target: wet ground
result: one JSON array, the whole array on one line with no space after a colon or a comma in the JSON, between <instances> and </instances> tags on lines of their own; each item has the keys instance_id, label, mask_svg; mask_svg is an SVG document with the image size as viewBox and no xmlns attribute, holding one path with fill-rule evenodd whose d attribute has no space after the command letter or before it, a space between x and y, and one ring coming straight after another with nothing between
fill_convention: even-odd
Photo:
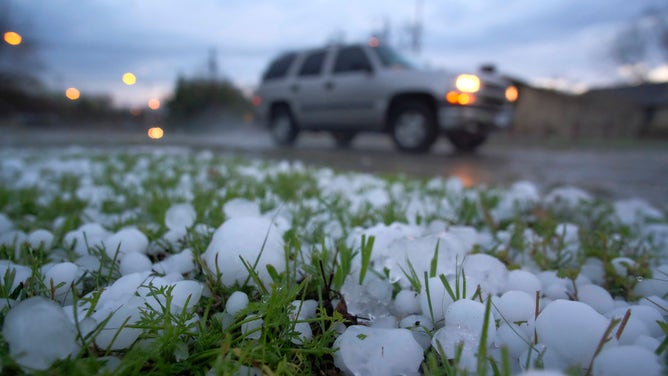
<instances>
[{"instance_id":1,"label":"wet ground","mask_svg":"<svg viewBox=\"0 0 668 376\"><path fill-rule=\"evenodd\" d=\"M95 131L50 129L0 129L0 147L60 147L72 145L117 148L132 145L177 146L272 159L300 160L308 164L331 167L336 169L380 173L400 173L413 177L458 176L468 185L507 185L519 180L527 180L535 183L544 191L559 185L575 185L603 198L618 199L637 197L645 199L657 207L668 210L668 142L636 142L611 145L573 144L566 142L546 145L543 141L518 140L503 134L494 135L476 154L457 155L445 140L440 140L431 153L422 155L403 154L395 151L388 137L383 135L360 135L348 149L338 149L328 134L303 134L294 148L281 148L274 146L265 130L247 125L224 131L190 134L167 133L161 140L150 140L144 132L118 131Z\"/></svg>"}]
</instances>

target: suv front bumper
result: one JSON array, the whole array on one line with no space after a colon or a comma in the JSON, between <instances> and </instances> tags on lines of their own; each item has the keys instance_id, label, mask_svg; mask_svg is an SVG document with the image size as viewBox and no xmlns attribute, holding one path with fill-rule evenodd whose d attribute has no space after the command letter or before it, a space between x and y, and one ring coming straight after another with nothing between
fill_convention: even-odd
<instances>
[{"instance_id":1,"label":"suv front bumper","mask_svg":"<svg viewBox=\"0 0 668 376\"><path fill-rule=\"evenodd\" d=\"M498 109L493 109L476 106L462 106L444 105L439 108L438 118L439 120L439 126L441 130L451 130L469 128L473 126L477 128L482 127L489 130L502 129L509 128L512 122L513 114L513 107L508 105Z\"/></svg>"}]
</instances>

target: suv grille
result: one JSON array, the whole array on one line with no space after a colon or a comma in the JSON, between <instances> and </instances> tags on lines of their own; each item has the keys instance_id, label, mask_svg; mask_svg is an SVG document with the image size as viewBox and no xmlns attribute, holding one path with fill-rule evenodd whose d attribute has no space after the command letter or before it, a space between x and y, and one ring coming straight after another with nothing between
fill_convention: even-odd
<instances>
[{"instance_id":1,"label":"suv grille","mask_svg":"<svg viewBox=\"0 0 668 376\"><path fill-rule=\"evenodd\" d=\"M478 94L479 101L478 102L479 105L490 108L490 109L495 108L494 109L502 107L505 103L505 93L506 87L498 84L488 82L484 82L481 90Z\"/></svg>"}]
</instances>

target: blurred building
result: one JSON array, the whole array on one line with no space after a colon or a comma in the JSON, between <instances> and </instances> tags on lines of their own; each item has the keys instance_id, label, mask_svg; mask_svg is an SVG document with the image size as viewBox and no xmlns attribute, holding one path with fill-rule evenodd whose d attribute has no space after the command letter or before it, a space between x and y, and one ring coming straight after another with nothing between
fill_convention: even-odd
<instances>
[{"instance_id":1,"label":"blurred building","mask_svg":"<svg viewBox=\"0 0 668 376\"><path fill-rule=\"evenodd\" d=\"M531 136L576 139L627 138L647 138L668 137L668 83L659 83L596 89L577 95L533 87L520 84L520 95L517 103L513 129L514 134Z\"/></svg>"}]
</instances>

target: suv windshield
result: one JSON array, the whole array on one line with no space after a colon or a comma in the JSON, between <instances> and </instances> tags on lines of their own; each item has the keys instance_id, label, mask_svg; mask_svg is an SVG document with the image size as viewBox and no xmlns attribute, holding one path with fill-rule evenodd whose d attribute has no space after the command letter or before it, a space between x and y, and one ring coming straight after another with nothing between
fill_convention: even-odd
<instances>
[{"instance_id":1,"label":"suv windshield","mask_svg":"<svg viewBox=\"0 0 668 376\"><path fill-rule=\"evenodd\" d=\"M407 58L398 53L398 52L387 46L381 45L370 49L375 52L384 66L388 68L394 68L413 69L416 67L414 63L410 62Z\"/></svg>"}]
</instances>

